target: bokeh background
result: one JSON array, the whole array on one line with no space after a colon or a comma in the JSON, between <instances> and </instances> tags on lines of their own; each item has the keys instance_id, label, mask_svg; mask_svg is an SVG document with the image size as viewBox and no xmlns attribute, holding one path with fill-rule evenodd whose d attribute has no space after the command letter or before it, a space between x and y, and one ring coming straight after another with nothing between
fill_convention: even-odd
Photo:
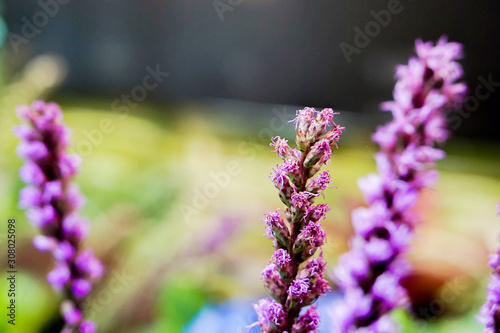
<instances>
[{"instance_id":1,"label":"bokeh background","mask_svg":"<svg viewBox=\"0 0 500 333\"><path fill-rule=\"evenodd\" d=\"M82 214L92 221L92 231L85 245L94 248L108 270L87 301L88 314L99 324L99 332L131 332L240 333L255 320L250 304L265 294L259 276L273 251L263 232L262 215L282 206L268 175L278 161L268 144L272 136L281 135L293 142L293 126L287 122L303 106L332 107L341 113L335 120L347 128L329 168L337 188L329 190L323 200L332 207L324 224L329 239L324 251L330 270L352 234L350 211L364 203L355 181L375 169L370 134L390 117L378 108L379 103L391 98L395 65L409 61L415 39L435 40L444 34L465 46L465 57L462 62L470 92L467 107L449 116L454 135L444 147L448 157L437 165L442 177L435 188L422 193L417 207L423 218L409 255L416 270L404 283L413 299L411 309L394 313L404 332L481 332L474 318L484 298L488 276L487 255L495 249L500 227L495 205L500 199L499 92L500 83L498 1L337 1L223 0L219 1L97 0L2 1L0 72L2 91L0 99L0 216L17 219L18 307L16 328L10 327L4 317L0 323L0 332L56 332L60 321L58 311L59 296L44 280L53 263L49 255L37 252L30 243L36 232L16 205L21 183L17 171L22 162L14 153L19 140L12 135L11 127L19 123L14 112L15 106L41 99L56 101L63 109L66 123L73 129L72 150L83 157L82 171L76 180L88 200ZM380 12L397 3L398 12L348 58L340 45L356 46L358 30L364 31ZM320 304L325 311L323 332L327 332L327 311L339 296L335 291ZM0 289L7 291L5 259L0 262ZM0 247L5 248L7 227L0 230ZM2 290L0 305L3 309L8 299ZM145 77L156 71L157 83ZM490 94L480 99L476 89Z\"/></svg>"}]
</instances>

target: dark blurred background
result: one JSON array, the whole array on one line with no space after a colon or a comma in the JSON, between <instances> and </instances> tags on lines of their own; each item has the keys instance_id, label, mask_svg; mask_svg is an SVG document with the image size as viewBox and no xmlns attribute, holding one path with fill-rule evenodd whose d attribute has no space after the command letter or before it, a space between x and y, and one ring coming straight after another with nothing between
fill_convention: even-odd
<instances>
[{"instance_id":1,"label":"dark blurred background","mask_svg":"<svg viewBox=\"0 0 500 333\"><path fill-rule=\"evenodd\" d=\"M415 39L436 40L443 34L465 46L466 57L462 62L472 96L481 76L500 83L500 51L498 47L500 2L491 0L399 1L376 0L346 1L325 1L233 0L229 1L195 0L89 0L85 1L67 0L27 0L19 1L9 0L4 3L4 14L9 31L20 36L27 21L40 24L39 32L28 39L29 43L11 42L12 34L6 41L8 52L7 75L15 72L35 55L49 53L62 56L69 65L68 76L62 87L62 93L114 96L135 86L144 76L146 67L159 65L160 70L171 73L167 82L152 92L151 100L166 101L215 97L294 105L326 106L359 112L377 112L379 102L390 99L394 81L393 77L395 64L407 62ZM457 120L456 132L459 136L500 139L497 125L500 118L498 92L476 105L471 101L472 111L466 121ZM397 9L398 14L392 14L387 25L374 32L368 44L352 55L349 64L339 45L344 42L354 46L355 26L365 32L365 25L374 19L373 12L387 11L389 5ZM45 22L42 16L36 17L39 10L55 14Z\"/></svg>"}]
</instances>

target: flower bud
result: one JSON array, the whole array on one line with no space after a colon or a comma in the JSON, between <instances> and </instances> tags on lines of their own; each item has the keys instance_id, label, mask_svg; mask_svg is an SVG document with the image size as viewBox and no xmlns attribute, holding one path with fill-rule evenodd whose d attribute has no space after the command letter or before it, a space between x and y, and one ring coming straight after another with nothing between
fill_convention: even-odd
<instances>
[{"instance_id":1,"label":"flower bud","mask_svg":"<svg viewBox=\"0 0 500 333\"><path fill-rule=\"evenodd\" d=\"M319 223L309 222L307 226L301 232L298 236L293 246L293 252L296 256L296 258L299 262L303 262L313 255L318 248L323 245L326 237L326 235Z\"/></svg>"},{"instance_id":2,"label":"flower bud","mask_svg":"<svg viewBox=\"0 0 500 333\"><path fill-rule=\"evenodd\" d=\"M262 270L261 278L264 282L264 285L270 296L272 297L280 303L284 303L286 299L287 295L287 284L280 275L277 265L273 263L269 263L263 271Z\"/></svg>"},{"instance_id":3,"label":"flower bud","mask_svg":"<svg viewBox=\"0 0 500 333\"><path fill-rule=\"evenodd\" d=\"M299 318L292 328L291 333L308 333L317 332L320 322L320 318L319 314L316 309L316 307L312 306L303 314Z\"/></svg>"},{"instance_id":4,"label":"flower bud","mask_svg":"<svg viewBox=\"0 0 500 333\"><path fill-rule=\"evenodd\" d=\"M279 245L285 248L288 247L289 242L290 234L288 227L284 222L280 215L278 211L274 211L276 212L266 213L264 221L266 225L266 236L271 239L275 239Z\"/></svg>"}]
</instances>

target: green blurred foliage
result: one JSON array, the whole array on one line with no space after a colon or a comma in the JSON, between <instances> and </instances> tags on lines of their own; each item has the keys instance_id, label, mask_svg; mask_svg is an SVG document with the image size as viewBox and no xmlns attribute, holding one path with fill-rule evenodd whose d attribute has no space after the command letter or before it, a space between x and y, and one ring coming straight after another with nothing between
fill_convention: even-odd
<instances>
[{"instance_id":1,"label":"green blurred foliage","mask_svg":"<svg viewBox=\"0 0 500 333\"><path fill-rule=\"evenodd\" d=\"M158 333L163 332L180 332L182 328L201 308L207 301L207 295L202 286L198 285L196 279L193 279L188 276L180 276L168 281L168 282L160 293L160 308L158 314L158 318L163 324L162 330L155 331Z\"/></svg>"}]
</instances>

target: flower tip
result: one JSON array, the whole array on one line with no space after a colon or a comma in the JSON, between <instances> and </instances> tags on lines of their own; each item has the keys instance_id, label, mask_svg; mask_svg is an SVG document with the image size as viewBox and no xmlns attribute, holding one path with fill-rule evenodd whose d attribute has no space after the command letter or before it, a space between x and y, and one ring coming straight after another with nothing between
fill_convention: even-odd
<instances>
[{"instance_id":1,"label":"flower tip","mask_svg":"<svg viewBox=\"0 0 500 333\"><path fill-rule=\"evenodd\" d=\"M442 35L439 39L437 43L437 45L443 45L448 43L448 37L445 33L444 35Z\"/></svg>"},{"instance_id":2,"label":"flower tip","mask_svg":"<svg viewBox=\"0 0 500 333\"><path fill-rule=\"evenodd\" d=\"M31 106L34 111L43 111L46 105L45 101L41 100L36 100L32 102Z\"/></svg>"}]
</instances>

